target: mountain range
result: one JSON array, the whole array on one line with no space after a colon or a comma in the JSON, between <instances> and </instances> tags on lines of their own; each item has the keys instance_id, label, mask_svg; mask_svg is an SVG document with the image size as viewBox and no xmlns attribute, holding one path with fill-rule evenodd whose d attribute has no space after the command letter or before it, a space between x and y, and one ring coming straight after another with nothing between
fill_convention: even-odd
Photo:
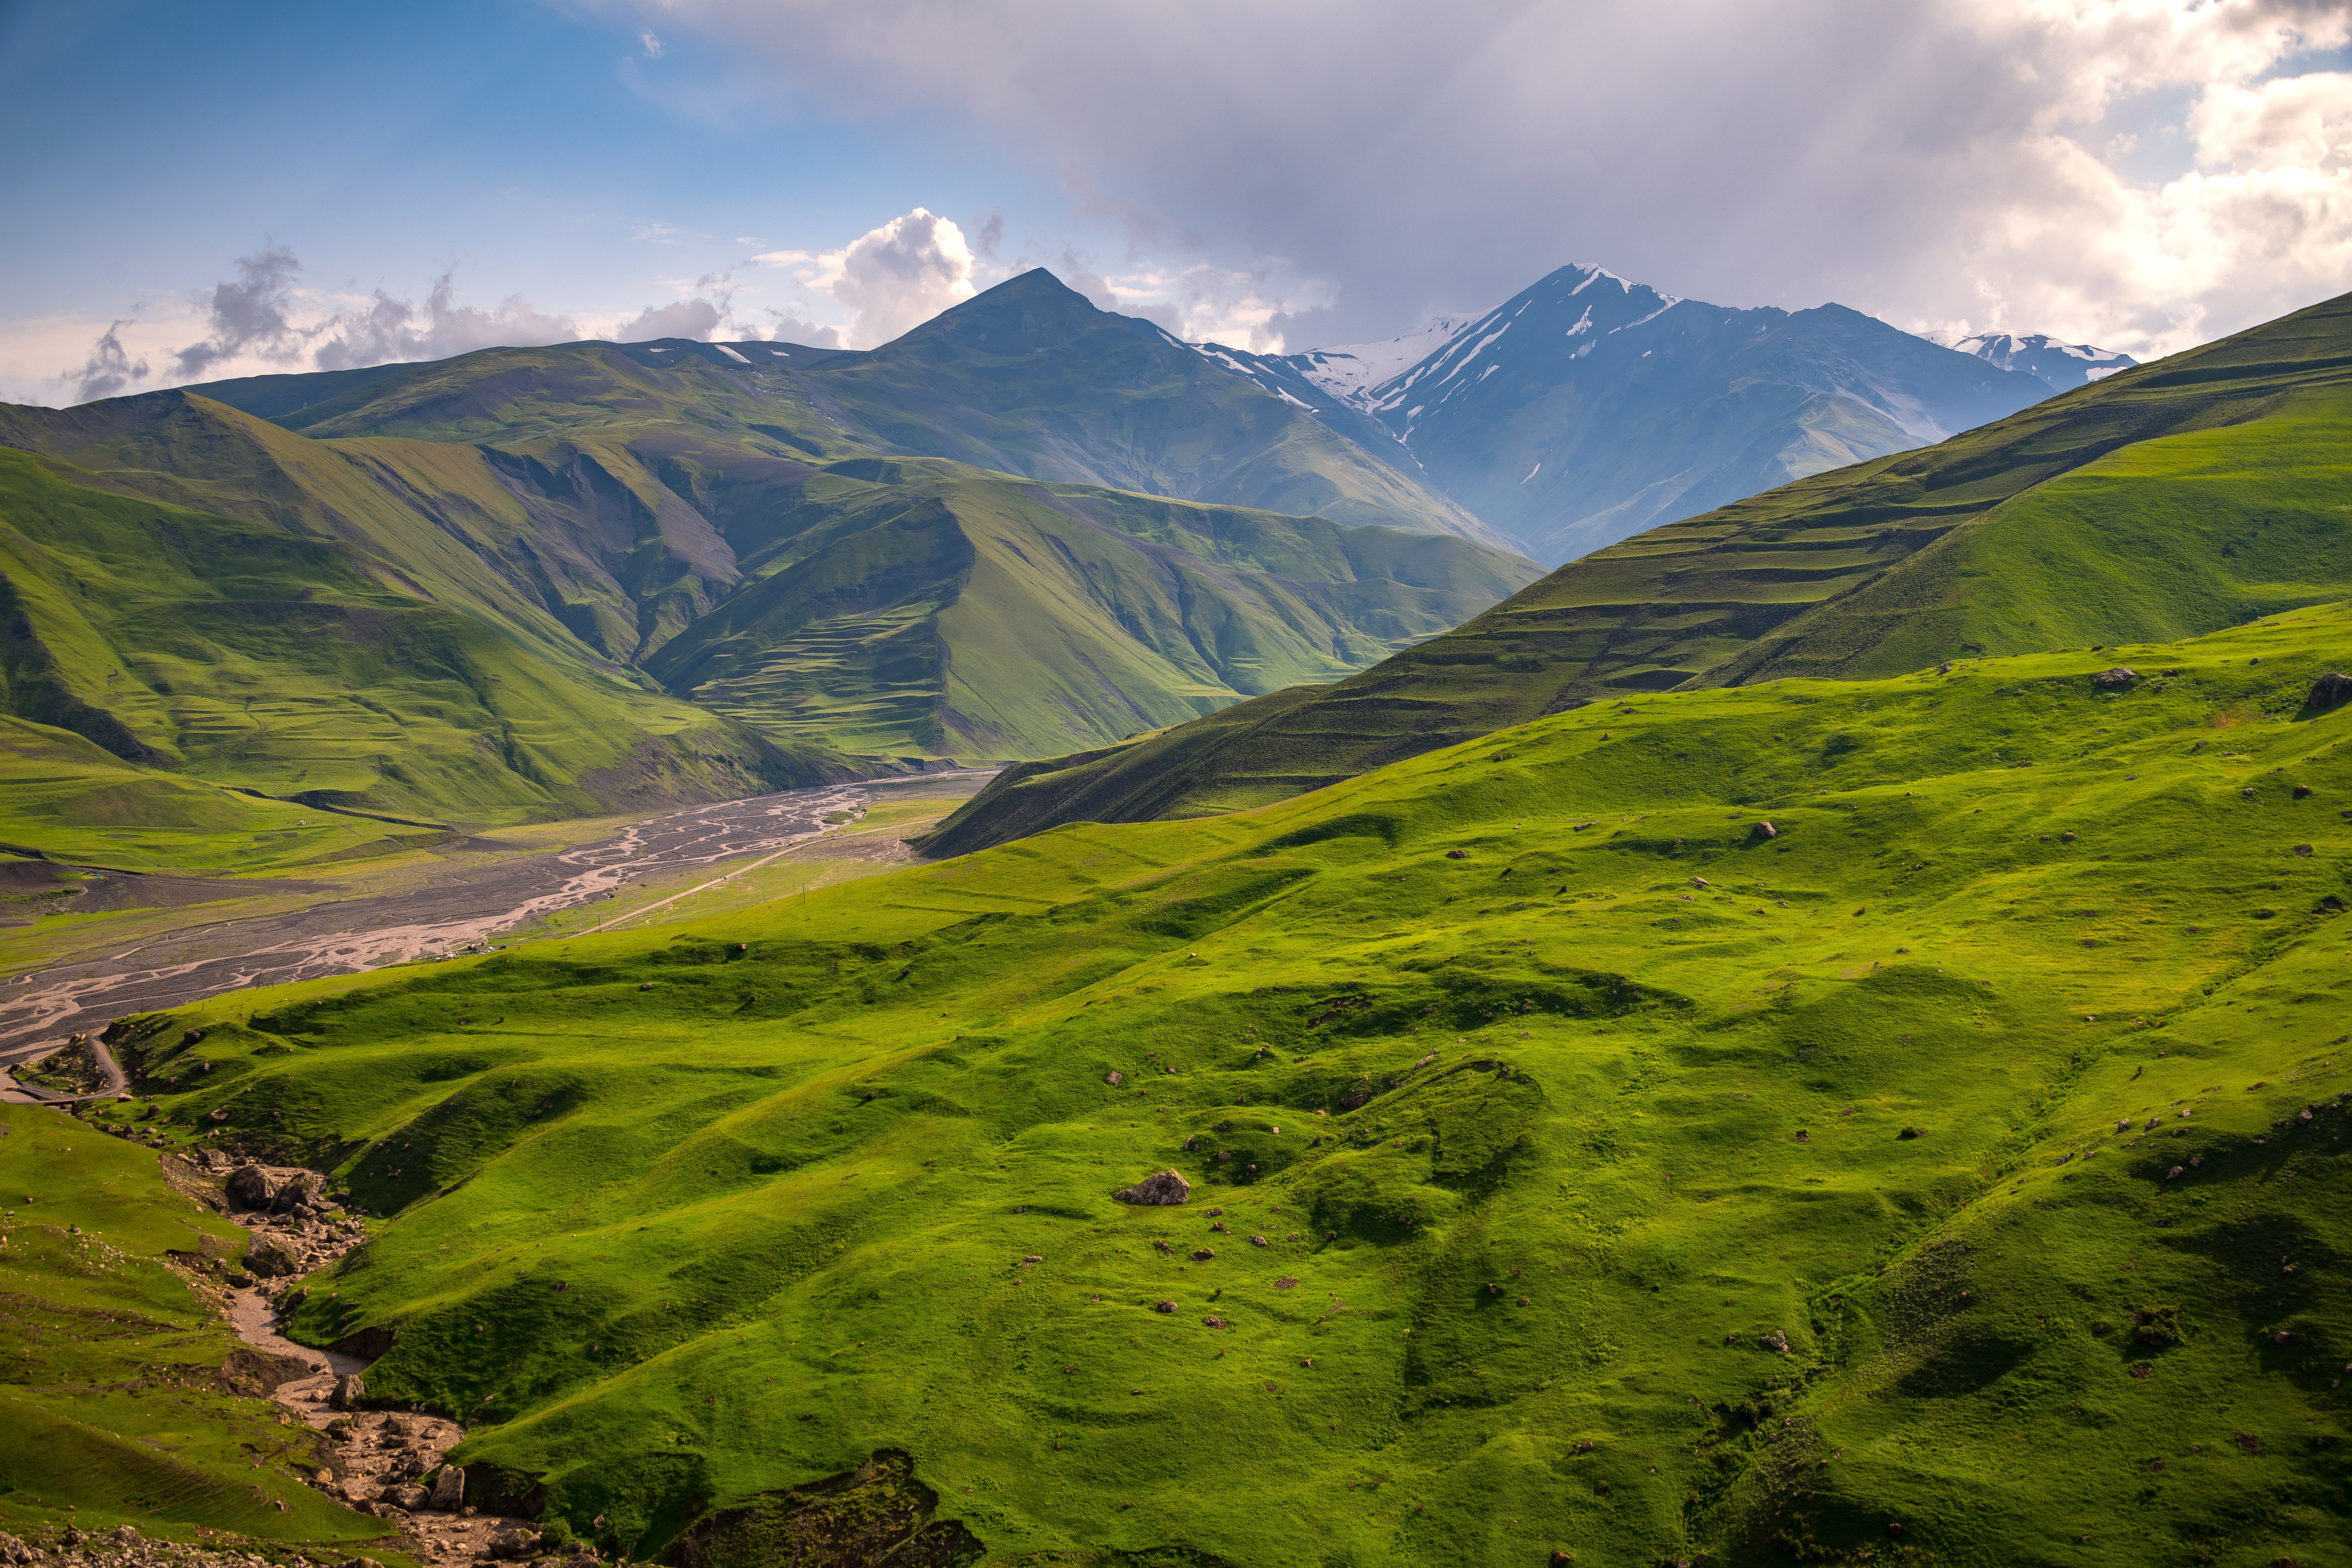
<instances>
[{"instance_id":1,"label":"mountain range","mask_svg":"<svg viewBox=\"0 0 2352 1568\"><path fill-rule=\"evenodd\" d=\"M2346 441L2352 426L2352 295L2165 360L2119 373L1935 446L1824 473L1592 552L1454 629L1328 688L1293 688L1135 742L1007 770L930 840L934 852L970 849L1074 821L1120 821L1210 814L1262 805L1553 711L1662 690L1808 678L1870 679L1949 661L2068 647L2188 636L2352 593L2352 539L2342 528Z\"/></svg>"},{"instance_id":2,"label":"mountain range","mask_svg":"<svg viewBox=\"0 0 2352 1568\"><path fill-rule=\"evenodd\" d=\"M1421 331L1386 343L1270 356L1205 343L1201 352L1318 414L1335 428L1470 510L1538 561L1557 564L1656 524L1700 513L1793 479L1933 442L2018 411L2082 381L2085 367L2111 370L2131 363L2126 356L2051 347L2046 337L1979 339L1948 349L1837 304L1792 312L1773 308L1733 309L1668 296L1596 267L1567 266L1477 318L1441 318Z\"/></svg>"},{"instance_id":3,"label":"mountain range","mask_svg":"<svg viewBox=\"0 0 2352 1568\"><path fill-rule=\"evenodd\" d=\"M488 350L441 362L227 381L60 410L0 409L10 467L6 713L81 737L114 759L58 795L56 808L121 794L125 764L344 809L482 822L638 806L907 768L1045 758L1102 747L1292 688L1330 683L1463 622L1540 574L1514 546L1552 555L1816 468L1920 442L2050 395L2047 383L1843 310L1732 311L1670 299L1593 268L1568 268L1482 317L1443 320L1391 343L1272 358L1180 342L1151 323L1098 310L1042 269L1024 273L872 352L689 340Z\"/></svg>"},{"instance_id":4,"label":"mountain range","mask_svg":"<svg viewBox=\"0 0 2352 1568\"><path fill-rule=\"evenodd\" d=\"M9 714L82 737L123 763L336 808L483 822L645 806L911 767L1045 755L1178 721L1298 681L1329 681L1460 621L1538 574L1466 515L1294 407L1143 323L1104 313L1042 272L1024 275L874 353L684 342L490 350L432 363L229 382L56 410L0 409ZM60 802L122 794L112 763Z\"/></svg>"}]
</instances>

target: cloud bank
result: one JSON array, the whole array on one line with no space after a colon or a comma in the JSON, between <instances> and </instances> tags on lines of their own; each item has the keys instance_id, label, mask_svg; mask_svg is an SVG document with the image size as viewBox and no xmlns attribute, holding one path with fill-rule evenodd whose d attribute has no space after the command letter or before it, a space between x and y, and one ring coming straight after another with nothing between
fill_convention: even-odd
<instances>
[{"instance_id":1,"label":"cloud bank","mask_svg":"<svg viewBox=\"0 0 2352 1568\"><path fill-rule=\"evenodd\" d=\"M2352 76L2330 55L2352 40L2346 6L2307 0L1799 0L1772 7L1709 0L1569 6L1407 0L1202 0L1180 8L1088 0L1032 0L1015 26L997 8L925 0L591 0L632 26L655 19L740 75L734 90L859 120L944 116L1064 175L1078 218L1123 258L1096 275L1192 321L1223 315L1265 346L1387 336L1436 310L1489 305L1571 258L1727 304L1844 302L1914 327L2041 330L2147 353L2202 341L2341 290L2352 278Z\"/></svg>"}]
</instances>

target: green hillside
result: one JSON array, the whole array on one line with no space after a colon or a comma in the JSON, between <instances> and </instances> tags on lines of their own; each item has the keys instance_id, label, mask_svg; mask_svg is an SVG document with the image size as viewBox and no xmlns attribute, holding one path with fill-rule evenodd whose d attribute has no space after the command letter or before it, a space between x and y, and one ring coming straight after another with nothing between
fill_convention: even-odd
<instances>
[{"instance_id":1,"label":"green hillside","mask_svg":"<svg viewBox=\"0 0 2352 1568\"><path fill-rule=\"evenodd\" d=\"M780 499L765 550L744 557L740 584L646 663L669 689L771 734L866 754L1028 757L1166 725L1292 682L1333 680L1468 617L1536 575L1524 559L1451 538L1199 504L1074 485L1038 485L939 460L852 459L824 466Z\"/></svg>"},{"instance_id":2,"label":"green hillside","mask_svg":"<svg viewBox=\"0 0 2352 1568\"><path fill-rule=\"evenodd\" d=\"M2125 372L1928 448L1841 469L1643 533L1571 563L1458 628L1320 692L1283 692L1107 753L1011 770L942 827L935 852L962 852L1062 823L1191 816L1283 798L1393 761L1588 701L1686 686L1737 685L1795 674L1870 679L1956 658L2193 635L2352 592L2352 300L2347 295L2188 353Z\"/></svg>"},{"instance_id":3,"label":"green hillside","mask_svg":"<svg viewBox=\"0 0 2352 1568\"><path fill-rule=\"evenodd\" d=\"M2342 1563L2352 1495L2342 1369L2352 1354L2344 1005L2352 709L2306 706L2315 678L2352 662L2352 610L2332 605L2183 643L1969 660L1885 679L1691 689L1555 715L1277 805L1206 820L1081 827L706 922L232 997L127 1031L166 1131L323 1161L385 1225L369 1247L312 1281L296 1331L312 1342L389 1332L371 1396L464 1416L470 1486L523 1497L634 1556L660 1552L694 1523L699 1563L761 1563L761 1531L823 1523L816 1482L889 1449L854 1496L935 1521L943 1562L1400 1564L1912 1562L2011 1565ZM1183 1207L1123 1206L1113 1193L1171 1165L1193 1184Z\"/></svg>"},{"instance_id":4,"label":"green hillside","mask_svg":"<svg viewBox=\"0 0 2352 1568\"><path fill-rule=\"evenodd\" d=\"M488 823L733 795L849 770L836 761L791 759L775 744L604 664L449 535L337 453L200 398L164 393L84 415L0 410L0 666L7 713L81 736L122 763L320 806ZM127 827L148 819L130 807L113 816L61 817Z\"/></svg>"}]
</instances>

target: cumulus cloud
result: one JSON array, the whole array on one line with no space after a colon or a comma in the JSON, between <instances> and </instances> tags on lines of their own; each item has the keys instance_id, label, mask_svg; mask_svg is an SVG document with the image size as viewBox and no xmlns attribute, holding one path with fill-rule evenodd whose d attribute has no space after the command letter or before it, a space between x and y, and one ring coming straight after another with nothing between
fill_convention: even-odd
<instances>
[{"instance_id":1,"label":"cumulus cloud","mask_svg":"<svg viewBox=\"0 0 2352 1568\"><path fill-rule=\"evenodd\" d=\"M767 252L754 258L762 264L792 269L804 287L825 292L855 313L851 324L838 334L842 346L870 348L887 342L975 293L975 258L959 225L919 206L866 233L842 249L817 253L795 249Z\"/></svg>"},{"instance_id":2,"label":"cumulus cloud","mask_svg":"<svg viewBox=\"0 0 2352 1568\"><path fill-rule=\"evenodd\" d=\"M2147 354L2234 330L2344 289L2352 268L2352 76L2327 57L2352 40L2352 14L2337 0L1645 0L1642 5L1536 6L1485 0L1436 8L1413 0L1199 0L1182 9L1035 0L1014 28L995 9L919 0L585 0L593 7L698 34L740 73L739 90L826 105L845 118L945 117L1060 175L1074 214L1120 252L1098 275L1242 273L1293 346L1386 336L1438 310L1488 306L1568 259L1593 259L1678 293L1734 304L1845 302L1906 323L2045 331Z\"/></svg>"}]
</instances>

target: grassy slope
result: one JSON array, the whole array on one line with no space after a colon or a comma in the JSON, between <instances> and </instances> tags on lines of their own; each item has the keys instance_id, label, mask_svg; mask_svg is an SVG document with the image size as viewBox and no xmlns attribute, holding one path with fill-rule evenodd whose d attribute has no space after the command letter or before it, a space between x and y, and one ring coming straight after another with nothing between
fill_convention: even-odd
<instances>
[{"instance_id":1,"label":"grassy slope","mask_svg":"<svg viewBox=\"0 0 2352 1568\"><path fill-rule=\"evenodd\" d=\"M1557 716L1278 805L1223 818L1066 831L656 936L585 938L399 977L354 977L193 1009L144 1064L180 1127L219 1110L251 1146L320 1152L392 1225L313 1291L299 1331L319 1342L369 1325L399 1330L370 1386L478 1420L474 1461L545 1476L554 1509L649 1551L697 1510L840 1470L894 1444L996 1553L1189 1546L1235 1564L1662 1561L1886 1551L1961 1564L2340 1562L2347 1500L2341 1366L2352 1354L2343 1024L2351 712L2300 713L2309 680L2352 652L2352 616L2339 605L2175 646L2015 657L1860 685L1802 680L1652 696ZM1184 1209L1124 1209L1108 1193L1170 1163L1197 1184ZM2179 1308L2179 1342L2147 1343L2131 1314ZM2089 679L2117 660L2152 673L2118 694Z\"/></svg>"},{"instance_id":2,"label":"grassy slope","mask_svg":"<svg viewBox=\"0 0 2352 1568\"><path fill-rule=\"evenodd\" d=\"M11 438L45 437L83 463L0 447L0 589L9 600L1 633L9 708L19 717L81 734L123 761L319 805L489 822L712 797L847 771L812 747L792 760L755 735L615 672L436 522L336 452L200 399L168 394L110 413L119 428L12 426Z\"/></svg>"},{"instance_id":3,"label":"grassy slope","mask_svg":"<svg viewBox=\"0 0 2352 1568\"><path fill-rule=\"evenodd\" d=\"M2122 374L1928 448L1805 479L1700 517L1654 529L1569 564L1468 623L1318 693L1284 692L1103 755L1011 772L944 829L934 848L960 853L1069 820L1120 821L1213 812L1277 798L1603 695L1814 674L1870 679L1964 655L2185 637L2352 589L2344 442L2352 416L2352 295L2182 355Z\"/></svg>"},{"instance_id":4,"label":"grassy slope","mask_svg":"<svg viewBox=\"0 0 2352 1568\"><path fill-rule=\"evenodd\" d=\"M1533 566L1465 541L1182 502L1074 485L1045 486L940 460L855 460L828 466L798 488L769 554L745 560L745 584L648 662L669 687L775 736L820 740L855 752L996 757L1113 740L1297 681L1337 679L1411 641L1438 633L1527 581Z\"/></svg>"},{"instance_id":5,"label":"grassy slope","mask_svg":"<svg viewBox=\"0 0 2352 1568\"><path fill-rule=\"evenodd\" d=\"M306 1429L286 1429L270 1401L229 1394L215 1374L238 1343L198 1290L163 1261L172 1254L233 1260L242 1255L244 1233L167 1188L152 1152L120 1142L51 1110L0 1104L0 1527L65 1519L89 1531L130 1521L145 1532L186 1540L196 1527L325 1548L377 1537L384 1527L331 1500L305 1482L320 1460Z\"/></svg>"},{"instance_id":6,"label":"grassy slope","mask_svg":"<svg viewBox=\"0 0 2352 1568\"><path fill-rule=\"evenodd\" d=\"M417 827L246 795L216 784L124 762L73 732L0 715L0 853L46 856L58 860L134 871L257 872L396 850L402 841L420 837Z\"/></svg>"}]
</instances>

